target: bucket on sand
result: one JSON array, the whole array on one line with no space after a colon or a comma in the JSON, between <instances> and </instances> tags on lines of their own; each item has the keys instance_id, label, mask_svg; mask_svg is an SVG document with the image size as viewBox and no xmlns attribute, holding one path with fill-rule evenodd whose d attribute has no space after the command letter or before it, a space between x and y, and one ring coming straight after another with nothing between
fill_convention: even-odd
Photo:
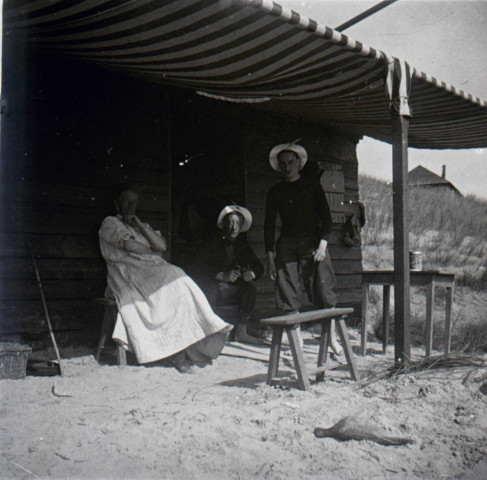
<instances>
[{"instance_id":1,"label":"bucket on sand","mask_svg":"<svg viewBox=\"0 0 487 480\"><path fill-rule=\"evenodd\" d=\"M422 269L422 252L420 251L410 251L409 254L409 264L410 270L415 271L421 271Z\"/></svg>"}]
</instances>

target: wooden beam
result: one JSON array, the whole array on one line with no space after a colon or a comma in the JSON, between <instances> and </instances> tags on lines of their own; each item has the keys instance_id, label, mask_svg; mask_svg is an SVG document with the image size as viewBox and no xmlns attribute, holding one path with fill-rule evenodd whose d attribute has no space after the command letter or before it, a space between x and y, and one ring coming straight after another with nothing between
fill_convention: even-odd
<instances>
[{"instance_id":1,"label":"wooden beam","mask_svg":"<svg viewBox=\"0 0 487 480\"><path fill-rule=\"evenodd\" d=\"M394 287L395 309L395 363L399 364L410 358L410 283L409 260L409 229L408 206L408 137L409 117L398 115L394 110L392 116L393 144L393 192L394 258Z\"/></svg>"},{"instance_id":2,"label":"wooden beam","mask_svg":"<svg viewBox=\"0 0 487 480\"><path fill-rule=\"evenodd\" d=\"M340 25L334 28L338 31L341 32L350 27L361 21L398 0L385 0L381 2L370 8L358 15Z\"/></svg>"}]
</instances>

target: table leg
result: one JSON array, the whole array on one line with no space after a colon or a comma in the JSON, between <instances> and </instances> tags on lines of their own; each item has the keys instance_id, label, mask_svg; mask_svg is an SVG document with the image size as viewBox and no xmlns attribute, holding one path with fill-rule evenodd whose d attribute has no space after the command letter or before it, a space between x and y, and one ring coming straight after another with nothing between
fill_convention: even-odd
<instances>
[{"instance_id":1,"label":"table leg","mask_svg":"<svg viewBox=\"0 0 487 480\"><path fill-rule=\"evenodd\" d=\"M303 353L301 348L299 336L299 325L290 328L286 328L287 333L295 367L297 373L299 389L300 388L303 390L310 391L310 386L305 366Z\"/></svg>"},{"instance_id":2,"label":"table leg","mask_svg":"<svg viewBox=\"0 0 487 480\"><path fill-rule=\"evenodd\" d=\"M358 381L360 380L359 375L354 362L353 354L347 330L344 318L341 318L337 320L338 329L341 340L349 369L352 380Z\"/></svg>"},{"instance_id":3,"label":"table leg","mask_svg":"<svg viewBox=\"0 0 487 480\"><path fill-rule=\"evenodd\" d=\"M451 333L452 315L453 299L454 289L453 285L446 288L446 300L445 323L445 341L444 339L445 347L445 355L449 354L451 345Z\"/></svg>"},{"instance_id":4,"label":"table leg","mask_svg":"<svg viewBox=\"0 0 487 480\"><path fill-rule=\"evenodd\" d=\"M273 378L277 377L280 353L282 340L283 331L283 327L279 326L273 326L272 328L273 332L272 339L267 378L267 384L271 385Z\"/></svg>"},{"instance_id":5,"label":"table leg","mask_svg":"<svg viewBox=\"0 0 487 480\"><path fill-rule=\"evenodd\" d=\"M369 284L362 284L362 293L361 316L361 339L360 353L363 357L366 355L367 337L367 311L369 291Z\"/></svg>"},{"instance_id":6,"label":"table leg","mask_svg":"<svg viewBox=\"0 0 487 480\"><path fill-rule=\"evenodd\" d=\"M390 322L390 294L391 290L390 285L384 285L383 288L383 354L387 354L387 348L389 340Z\"/></svg>"},{"instance_id":7,"label":"table leg","mask_svg":"<svg viewBox=\"0 0 487 480\"><path fill-rule=\"evenodd\" d=\"M427 286L426 311L425 336L425 342L426 356L430 356L432 351L433 345L433 303L434 299L435 285L434 281L430 281L432 282Z\"/></svg>"},{"instance_id":8,"label":"table leg","mask_svg":"<svg viewBox=\"0 0 487 480\"><path fill-rule=\"evenodd\" d=\"M329 347L331 331L331 321L327 319L321 322L322 327L318 357L317 367L321 367L326 362L328 349ZM316 382L324 380L324 372L321 372L316 375Z\"/></svg>"}]
</instances>

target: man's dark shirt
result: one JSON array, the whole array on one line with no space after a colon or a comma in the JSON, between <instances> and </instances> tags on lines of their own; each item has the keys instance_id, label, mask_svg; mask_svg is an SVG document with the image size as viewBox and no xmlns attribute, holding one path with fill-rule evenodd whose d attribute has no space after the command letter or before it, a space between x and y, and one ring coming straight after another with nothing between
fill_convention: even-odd
<instances>
[{"instance_id":1,"label":"man's dark shirt","mask_svg":"<svg viewBox=\"0 0 487 480\"><path fill-rule=\"evenodd\" d=\"M319 182L310 178L301 177L293 182L282 181L270 188L267 195L264 232L265 240L265 252L274 251L275 239L275 227L278 213L282 222L281 236L297 238L308 237L315 237L325 239L332 229L332 220L327 200Z\"/></svg>"}]
</instances>

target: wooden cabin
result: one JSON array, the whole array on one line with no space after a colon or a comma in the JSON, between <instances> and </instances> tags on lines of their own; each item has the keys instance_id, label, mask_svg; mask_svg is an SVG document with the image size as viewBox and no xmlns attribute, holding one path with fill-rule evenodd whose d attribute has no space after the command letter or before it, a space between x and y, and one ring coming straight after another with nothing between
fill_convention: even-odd
<instances>
[{"instance_id":1,"label":"wooden cabin","mask_svg":"<svg viewBox=\"0 0 487 480\"><path fill-rule=\"evenodd\" d=\"M409 172L408 177L408 184L409 188L418 189L428 188L429 189L434 189L439 192L447 192L454 193L460 196L462 196L461 192L449 181L446 178L446 165L443 165L442 170L442 175L440 176L420 165L419 165Z\"/></svg>"},{"instance_id":2,"label":"wooden cabin","mask_svg":"<svg viewBox=\"0 0 487 480\"><path fill-rule=\"evenodd\" d=\"M358 206L341 203L358 198L356 143L364 135L392 144L396 335L396 361L409 357L409 309L407 147L436 149L483 148L487 145L487 103L414 68L404 62L269 0L160 0L153 2L113 2L106 0L67 2L48 0L22 2L7 0L3 9L1 199L1 332L15 334L43 329L44 316L27 244L31 245L37 258L49 309L57 330L69 333L98 332L100 315L90 309L90 299L104 294L106 269L98 249L97 232L103 217L113 212L113 187L126 178L140 183L143 188L139 215L162 231L170 241L169 260L185 268L213 228L221 202L231 200L248 206L255 217L249 238L262 258L265 191L278 180L268 163L268 153L275 144L299 139L309 152L308 168L321 171L321 183L328 197L335 223L330 253L338 276L340 305L360 307L361 247L343 245L344 220ZM265 278L259 282L259 309L272 307L272 284Z\"/></svg>"},{"instance_id":3,"label":"wooden cabin","mask_svg":"<svg viewBox=\"0 0 487 480\"><path fill-rule=\"evenodd\" d=\"M157 84L123 73L29 49L18 50L6 40L4 45L5 97L2 125L1 323L1 334L33 334L46 328L40 293L28 247L29 243L37 260L50 315L56 330L66 332L68 338L87 332L97 336L101 314L89 301L103 295L106 284L106 268L99 251L97 234L102 219L114 211L112 196L117 183L128 179L141 185L140 217L162 231L170 241L169 260L186 268L204 239L216 228L216 219L222 204L230 200L245 205L252 211L254 222L248 238L264 263L263 230L266 191L280 179L267 162L269 151L276 144L301 138L310 158L308 168L323 169L322 182L332 208L335 223L330 248L338 278L340 305L360 307L361 250L342 243L345 216L356 207L339 205L343 200L358 200L356 137L341 135L315 124L294 119L282 114L264 112L247 105L239 105L206 98L184 89ZM273 284L266 275L259 283L258 309L264 312L274 308Z\"/></svg>"}]
</instances>

